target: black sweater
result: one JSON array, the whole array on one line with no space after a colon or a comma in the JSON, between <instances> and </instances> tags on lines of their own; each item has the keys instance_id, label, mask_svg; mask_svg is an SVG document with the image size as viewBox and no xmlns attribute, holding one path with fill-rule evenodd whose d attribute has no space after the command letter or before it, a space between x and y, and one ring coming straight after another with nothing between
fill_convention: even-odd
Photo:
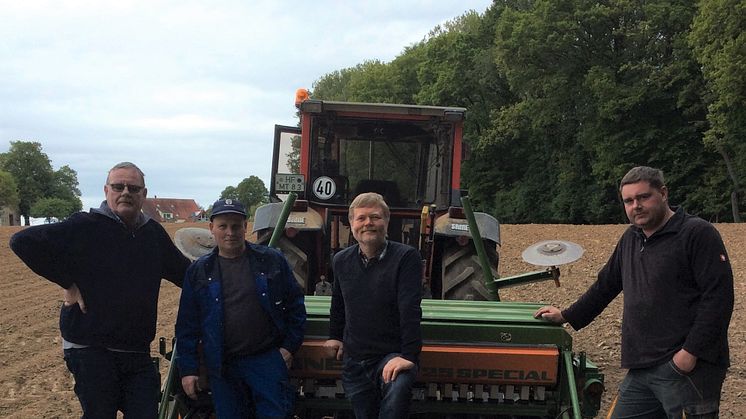
<instances>
[{"instance_id":1,"label":"black sweater","mask_svg":"<svg viewBox=\"0 0 746 419\"><path fill-rule=\"evenodd\" d=\"M579 300L561 314L577 330L589 324L620 292L624 291L624 310L622 326L622 350L621 363L623 368L643 368L659 364L668 360L681 348L704 360L723 366L729 366L727 332L734 304L733 275L725 247L717 230L709 223L697 217L688 215L680 207L663 228L647 238L639 228L632 226L623 234L608 262L599 273L597 280Z\"/></svg>"},{"instance_id":2,"label":"black sweater","mask_svg":"<svg viewBox=\"0 0 746 419\"><path fill-rule=\"evenodd\" d=\"M79 287L88 312L84 315L77 304L61 308L60 327L63 339L76 344L104 347L121 350L147 352L155 335L158 297L162 277L181 286L189 261L177 249L161 225L152 220L145 220L135 231L129 231L104 205L101 210L93 210L89 213L79 212L61 223L29 227L13 235L10 242L11 249L36 273L64 288L68 288L74 283Z\"/></svg>"},{"instance_id":3,"label":"black sweater","mask_svg":"<svg viewBox=\"0 0 746 419\"><path fill-rule=\"evenodd\" d=\"M422 264L418 251L412 247L395 242L389 242L383 258L364 267L359 252L359 245L350 246L335 255L333 263L334 281L330 321L330 338L343 341L345 354L355 360L362 360L379 358L391 353L401 353L403 358L416 363L422 346L421 328Z\"/></svg>"}]
</instances>

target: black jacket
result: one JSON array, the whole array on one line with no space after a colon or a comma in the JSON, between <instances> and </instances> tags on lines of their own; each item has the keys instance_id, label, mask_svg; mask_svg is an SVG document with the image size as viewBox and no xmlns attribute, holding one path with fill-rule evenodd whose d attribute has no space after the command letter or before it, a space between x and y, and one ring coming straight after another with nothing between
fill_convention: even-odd
<instances>
[{"instance_id":1,"label":"black jacket","mask_svg":"<svg viewBox=\"0 0 746 419\"><path fill-rule=\"evenodd\" d=\"M681 348L704 360L723 366L729 366L727 333L734 303L733 275L727 253L719 233L711 224L697 217L687 214L680 207L665 226L647 239L639 228L632 226L623 234L609 260L598 275L598 279L580 299L561 314L577 330L589 324L620 292L624 291L624 310L622 326L622 350L621 363L623 368L642 368L659 364L668 360Z\"/></svg>"},{"instance_id":2,"label":"black jacket","mask_svg":"<svg viewBox=\"0 0 746 419\"><path fill-rule=\"evenodd\" d=\"M14 234L10 241L10 247L34 272L66 289L75 283L79 288L88 311L84 315L77 304L61 308L60 327L63 339L76 344L105 347L120 350L148 352L155 335L158 298L162 277L180 286L190 261L179 252L162 226L156 222L143 216L138 228L131 232L103 203L100 209L92 209L90 213L80 212L59 223L29 227Z\"/></svg>"}]
</instances>

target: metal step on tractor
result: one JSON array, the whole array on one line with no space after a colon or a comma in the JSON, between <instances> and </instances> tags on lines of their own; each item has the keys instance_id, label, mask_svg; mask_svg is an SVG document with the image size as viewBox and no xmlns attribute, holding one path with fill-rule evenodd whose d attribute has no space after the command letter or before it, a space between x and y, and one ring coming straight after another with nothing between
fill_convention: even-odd
<instances>
[{"instance_id":1,"label":"metal step on tractor","mask_svg":"<svg viewBox=\"0 0 746 419\"><path fill-rule=\"evenodd\" d=\"M297 389L295 407L298 418L352 417L340 380L341 364L323 351L322 344L327 337L331 287L334 277L330 263L335 253L354 243L348 219L349 204L358 193L376 192L382 195L392 210L387 239L403 242L419 249L423 259L423 346L418 381L412 395L413 418L497 418L508 417L577 418L596 417L604 389L602 372L582 353L573 353L571 335L563 328L532 317L539 303L499 301L499 288L553 279L559 287L559 266L577 260L584 251L576 244L556 240L537 243L524 251L523 259L543 269L507 278L497 277L500 226L492 215L472 211L466 192L460 188L460 169L464 155L462 138L465 108L338 102L311 99L302 88L295 98L300 117L300 127L276 126L269 203L256 209L252 227L258 241L279 248L285 254L301 287L305 290L308 316L305 341L290 371ZM210 400L194 402L183 396L173 362L179 355L167 350L164 339L160 350L172 363L163 387L161 417L210 417ZM208 230L189 228L178 231L175 240L180 249L193 259L215 247Z\"/></svg>"}]
</instances>

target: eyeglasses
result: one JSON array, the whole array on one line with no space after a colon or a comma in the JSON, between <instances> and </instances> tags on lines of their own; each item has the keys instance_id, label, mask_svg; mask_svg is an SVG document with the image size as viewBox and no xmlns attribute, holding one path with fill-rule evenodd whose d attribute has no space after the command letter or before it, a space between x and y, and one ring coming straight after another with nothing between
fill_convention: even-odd
<instances>
[{"instance_id":1,"label":"eyeglasses","mask_svg":"<svg viewBox=\"0 0 746 419\"><path fill-rule=\"evenodd\" d=\"M130 193L135 194L139 193L144 187L144 186L131 185L122 183L114 183L108 185L116 192L123 192L126 187L127 189Z\"/></svg>"}]
</instances>

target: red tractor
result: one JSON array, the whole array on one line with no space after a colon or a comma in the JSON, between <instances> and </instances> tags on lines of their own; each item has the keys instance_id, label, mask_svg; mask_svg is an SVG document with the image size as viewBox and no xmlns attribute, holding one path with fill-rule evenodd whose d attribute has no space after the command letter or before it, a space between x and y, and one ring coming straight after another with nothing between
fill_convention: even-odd
<instances>
[{"instance_id":1,"label":"red tractor","mask_svg":"<svg viewBox=\"0 0 746 419\"><path fill-rule=\"evenodd\" d=\"M500 234L498 221L488 214L474 213L493 276L486 278L472 241L472 236L460 200L462 195L460 171L464 153L462 138L465 108L403 105L351 103L309 99L302 89L296 102L300 117L300 127L276 126L270 190L271 203L257 209L254 220L254 229L260 241L270 236L277 224L287 194L293 192L299 195L287 220L283 234L277 243L292 265L297 279L309 295L326 293L332 277L330 265L333 254L353 242L348 220L349 203L361 192L376 192L382 194L392 211L387 238L414 246L422 252L426 296L437 299L476 300L494 299L485 285L485 279L492 281L496 275Z\"/></svg>"}]
</instances>

